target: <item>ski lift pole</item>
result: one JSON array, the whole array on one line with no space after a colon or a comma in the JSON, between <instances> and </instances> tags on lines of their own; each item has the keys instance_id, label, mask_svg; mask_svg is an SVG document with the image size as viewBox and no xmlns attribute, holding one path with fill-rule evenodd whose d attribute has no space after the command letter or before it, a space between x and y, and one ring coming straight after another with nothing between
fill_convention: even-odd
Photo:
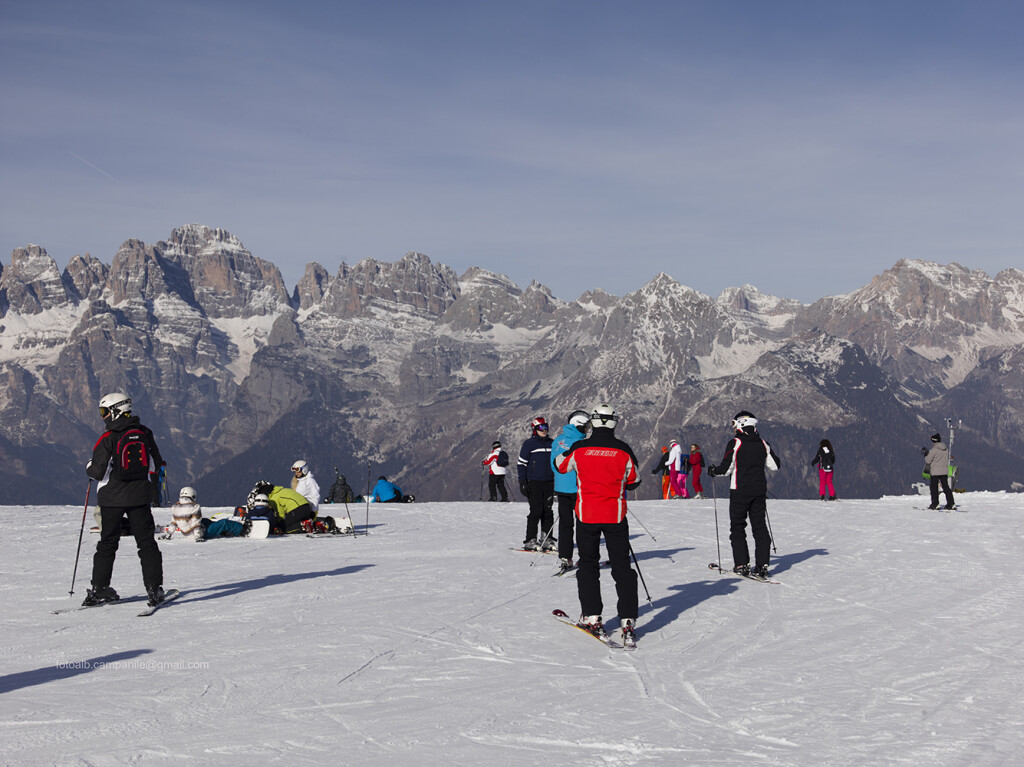
<instances>
[{"instance_id":1,"label":"ski lift pole","mask_svg":"<svg viewBox=\"0 0 1024 767\"><path fill-rule=\"evenodd\" d=\"M80 533L73 572L73 576L69 593L72 597L74 594L74 585L76 578L78 565L80 556L80 552L84 531L84 527L88 509L91 492L92 477L88 479L87 492L80 531Z\"/></svg>"}]
</instances>

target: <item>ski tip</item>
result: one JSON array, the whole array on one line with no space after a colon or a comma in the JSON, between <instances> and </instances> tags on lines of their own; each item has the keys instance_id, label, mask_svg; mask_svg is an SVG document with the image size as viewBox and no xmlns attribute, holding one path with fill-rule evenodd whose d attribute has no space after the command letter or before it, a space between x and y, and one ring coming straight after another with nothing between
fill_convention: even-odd
<instances>
[{"instance_id":1,"label":"ski tip","mask_svg":"<svg viewBox=\"0 0 1024 767\"><path fill-rule=\"evenodd\" d=\"M569 617L562 609L556 609L551 612L554 616L568 619Z\"/></svg>"}]
</instances>

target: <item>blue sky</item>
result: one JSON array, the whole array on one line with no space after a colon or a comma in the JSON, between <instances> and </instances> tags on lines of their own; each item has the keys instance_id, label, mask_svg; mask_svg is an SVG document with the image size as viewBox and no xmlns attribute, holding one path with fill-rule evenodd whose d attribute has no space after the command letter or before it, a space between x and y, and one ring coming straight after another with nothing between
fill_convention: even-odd
<instances>
[{"instance_id":1,"label":"blue sky","mask_svg":"<svg viewBox=\"0 0 1024 767\"><path fill-rule=\"evenodd\" d=\"M230 230L256 255L278 264L291 287L311 260L331 271L367 257L391 261L414 249L461 272L473 264L508 275L523 287L536 278L565 300L597 287L622 296L661 272L712 296L729 286L752 283L765 292L806 301L855 289L903 257L958 263L990 272L1024 264L1024 6L1018 2L742 2L377 1L357 2L4 2L0 5L0 250L42 244L60 265L86 251L109 264L124 239L163 240L178 226L194 222Z\"/></svg>"}]
</instances>

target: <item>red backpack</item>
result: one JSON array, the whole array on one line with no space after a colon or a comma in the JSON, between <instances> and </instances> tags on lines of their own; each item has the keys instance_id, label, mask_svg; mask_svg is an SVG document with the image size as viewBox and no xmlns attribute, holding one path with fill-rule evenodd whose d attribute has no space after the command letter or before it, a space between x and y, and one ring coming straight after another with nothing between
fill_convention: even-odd
<instances>
[{"instance_id":1,"label":"red backpack","mask_svg":"<svg viewBox=\"0 0 1024 767\"><path fill-rule=\"evenodd\" d=\"M123 433L116 445L112 461L111 477L123 481L149 480L150 460L147 436L141 429L129 429Z\"/></svg>"}]
</instances>

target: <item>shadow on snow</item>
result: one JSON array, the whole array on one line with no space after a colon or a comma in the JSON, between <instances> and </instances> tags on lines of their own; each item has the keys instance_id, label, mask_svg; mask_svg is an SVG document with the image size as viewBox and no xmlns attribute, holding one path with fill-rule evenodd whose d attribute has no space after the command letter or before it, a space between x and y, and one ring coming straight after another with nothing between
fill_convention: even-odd
<instances>
[{"instance_id":1,"label":"shadow on snow","mask_svg":"<svg viewBox=\"0 0 1024 767\"><path fill-rule=\"evenodd\" d=\"M0 694L24 688L69 678L101 669L107 665L132 659L155 651L148 649L125 651L97 657L86 660L61 662L61 664L12 674L0 677Z\"/></svg>"},{"instance_id":2,"label":"shadow on snow","mask_svg":"<svg viewBox=\"0 0 1024 767\"><path fill-rule=\"evenodd\" d=\"M303 573L274 574L252 579L202 588L183 591L182 603L203 601L232 596L242 593L267 587L323 577L336 576L355 573L373 566L369 564L353 565L332 570ZM204 596L194 597L193 595L205 593L212 592Z\"/></svg>"}]
</instances>

